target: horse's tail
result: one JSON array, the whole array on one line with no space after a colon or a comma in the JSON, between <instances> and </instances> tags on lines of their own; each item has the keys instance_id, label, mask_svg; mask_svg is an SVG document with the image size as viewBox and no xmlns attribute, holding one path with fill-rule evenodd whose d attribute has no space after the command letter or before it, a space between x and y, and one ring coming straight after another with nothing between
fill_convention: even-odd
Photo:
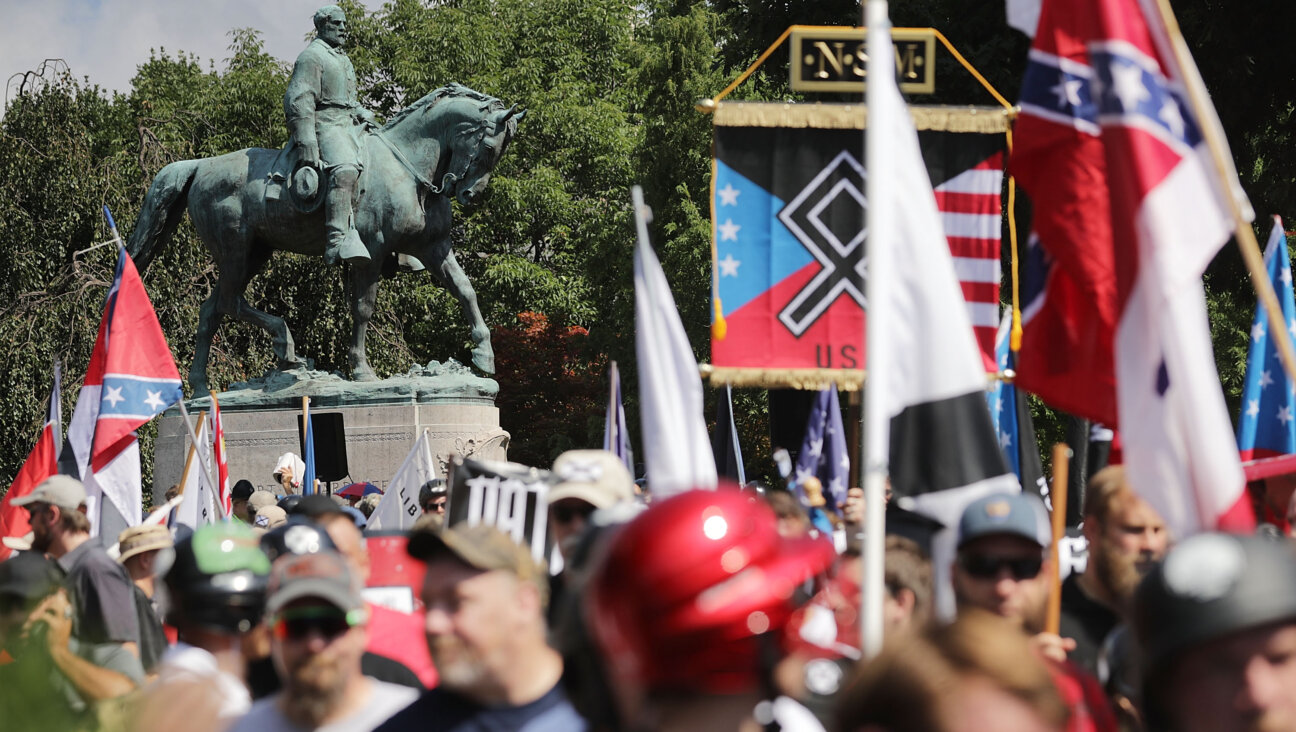
<instances>
[{"instance_id":1,"label":"horse's tail","mask_svg":"<svg viewBox=\"0 0 1296 732\"><path fill-rule=\"evenodd\" d=\"M138 270L143 271L171 237L184 214L188 193L200 161L187 160L172 163L164 167L155 178L145 199L140 214L126 246Z\"/></svg>"}]
</instances>

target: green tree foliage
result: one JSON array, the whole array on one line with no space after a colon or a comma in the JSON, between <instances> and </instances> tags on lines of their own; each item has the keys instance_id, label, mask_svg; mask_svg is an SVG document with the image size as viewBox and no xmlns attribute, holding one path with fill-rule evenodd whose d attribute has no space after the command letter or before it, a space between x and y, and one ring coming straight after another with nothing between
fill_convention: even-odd
<instances>
[{"instance_id":1,"label":"green tree foliage","mask_svg":"<svg viewBox=\"0 0 1296 732\"><path fill-rule=\"evenodd\" d=\"M859 3L755 0L443 0L392 0L376 13L346 2L362 101L383 119L442 84L456 80L528 111L479 208L457 211L452 240L497 338L504 426L513 432L513 456L543 465L563 448L596 444L607 359L620 362L632 433L637 433L637 386L633 333L631 183L641 183L654 213L651 232L699 361L709 360L710 284L710 119L694 110L694 101L717 94L792 23L857 25ZM98 210L107 203L128 234L151 179L168 162L252 147L279 147L286 139L281 100L290 67L266 54L255 30L230 30L229 56L215 62L160 48L140 67L129 92L111 95L69 74L31 75L11 93L0 127L0 348L0 487L11 479L37 433L54 358L65 362L65 415L70 408L89 355L115 256L110 246L73 257L73 253L109 237ZM1221 0L1176 2L1233 146L1239 169L1259 212L1283 211L1293 186L1291 76L1279 30L1296 10L1268 0L1244 13L1222 13ZM468 331L452 298L426 273L401 272L383 285L370 332L370 359L381 376L404 371L415 361L467 357ZM252 305L285 316L301 351L324 369L345 370L345 337L351 326L341 268L280 253L248 287ZM891 5L895 26L935 26L1011 101L1016 95L1028 41L1004 25L1002 3L914 0ZM144 277L182 374L191 362L198 308L217 274L188 221ZM1232 394L1240 385L1252 298L1235 256L1226 251L1207 278L1221 379ZM215 336L210 373L214 388L259 375L274 365L267 334L227 320ZM768 425L764 391L738 390L734 408L751 473L768 475ZM942 49L934 103L993 104L993 98ZM787 50L775 54L730 99L800 99L787 87ZM1040 429L1047 435L1063 433L1058 417L1036 403ZM151 465L151 427L144 430L146 483Z\"/></svg>"}]
</instances>

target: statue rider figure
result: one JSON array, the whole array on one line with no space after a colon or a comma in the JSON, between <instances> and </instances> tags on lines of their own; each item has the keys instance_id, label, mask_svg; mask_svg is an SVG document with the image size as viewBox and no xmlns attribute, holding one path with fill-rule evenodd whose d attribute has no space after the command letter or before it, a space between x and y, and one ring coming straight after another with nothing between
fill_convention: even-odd
<instances>
[{"instance_id":1,"label":"statue rider figure","mask_svg":"<svg viewBox=\"0 0 1296 732\"><path fill-rule=\"evenodd\" d=\"M360 171L358 136L366 127L373 124L373 114L358 104L354 66L341 47L347 39L346 17L341 7L331 5L318 9L313 18L317 35L297 58L284 99L287 124L302 161L327 174L328 182L325 204L327 243L324 256L326 263L333 264L343 260L369 260L370 255L354 227L352 202Z\"/></svg>"}]
</instances>

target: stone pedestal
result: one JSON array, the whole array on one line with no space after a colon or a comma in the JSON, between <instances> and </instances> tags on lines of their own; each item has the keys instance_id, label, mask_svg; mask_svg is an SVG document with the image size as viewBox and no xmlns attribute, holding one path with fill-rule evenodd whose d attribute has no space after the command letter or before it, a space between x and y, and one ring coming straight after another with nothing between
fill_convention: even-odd
<instances>
[{"instance_id":1,"label":"stone pedestal","mask_svg":"<svg viewBox=\"0 0 1296 732\"><path fill-rule=\"evenodd\" d=\"M254 382L232 385L229 391L218 394L224 425L231 483L245 478L258 488L279 490L271 475L279 456L288 451L301 455L298 427L302 396L310 396L312 412L340 412L343 416L350 478L333 485L336 490L349 481L367 481L385 489L421 432L428 429L430 445L442 476L452 454L504 461L509 435L499 427L499 413L493 402L499 386L492 380L472 375L469 369L452 361L443 366L434 362L427 367L415 367L409 374L378 382L352 383L338 376L310 371L275 373ZM158 501L167 488L180 481L189 444L187 431L178 409L171 409L160 420L154 459L154 497ZM195 399L185 404L195 423L200 412L210 408L210 399ZM316 443L317 456L324 445Z\"/></svg>"}]
</instances>

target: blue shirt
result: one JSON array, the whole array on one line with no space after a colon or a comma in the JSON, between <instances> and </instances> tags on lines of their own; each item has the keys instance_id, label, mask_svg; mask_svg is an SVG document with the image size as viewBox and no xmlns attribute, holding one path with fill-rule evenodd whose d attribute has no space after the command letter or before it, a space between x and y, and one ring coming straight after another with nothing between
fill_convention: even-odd
<instances>
[{"instance_id":1,"label":"blue shirt","mask_svg":"<svg viewBox=\"0 0 1296 732\"><path fill-rule=\"evenodd\" d=\"M485 706L443 688L432 689L377 728L376 732L585 732L588 726L568 701L559 684L538 699L522 706Z\"/></svg>"}]
</instances>

